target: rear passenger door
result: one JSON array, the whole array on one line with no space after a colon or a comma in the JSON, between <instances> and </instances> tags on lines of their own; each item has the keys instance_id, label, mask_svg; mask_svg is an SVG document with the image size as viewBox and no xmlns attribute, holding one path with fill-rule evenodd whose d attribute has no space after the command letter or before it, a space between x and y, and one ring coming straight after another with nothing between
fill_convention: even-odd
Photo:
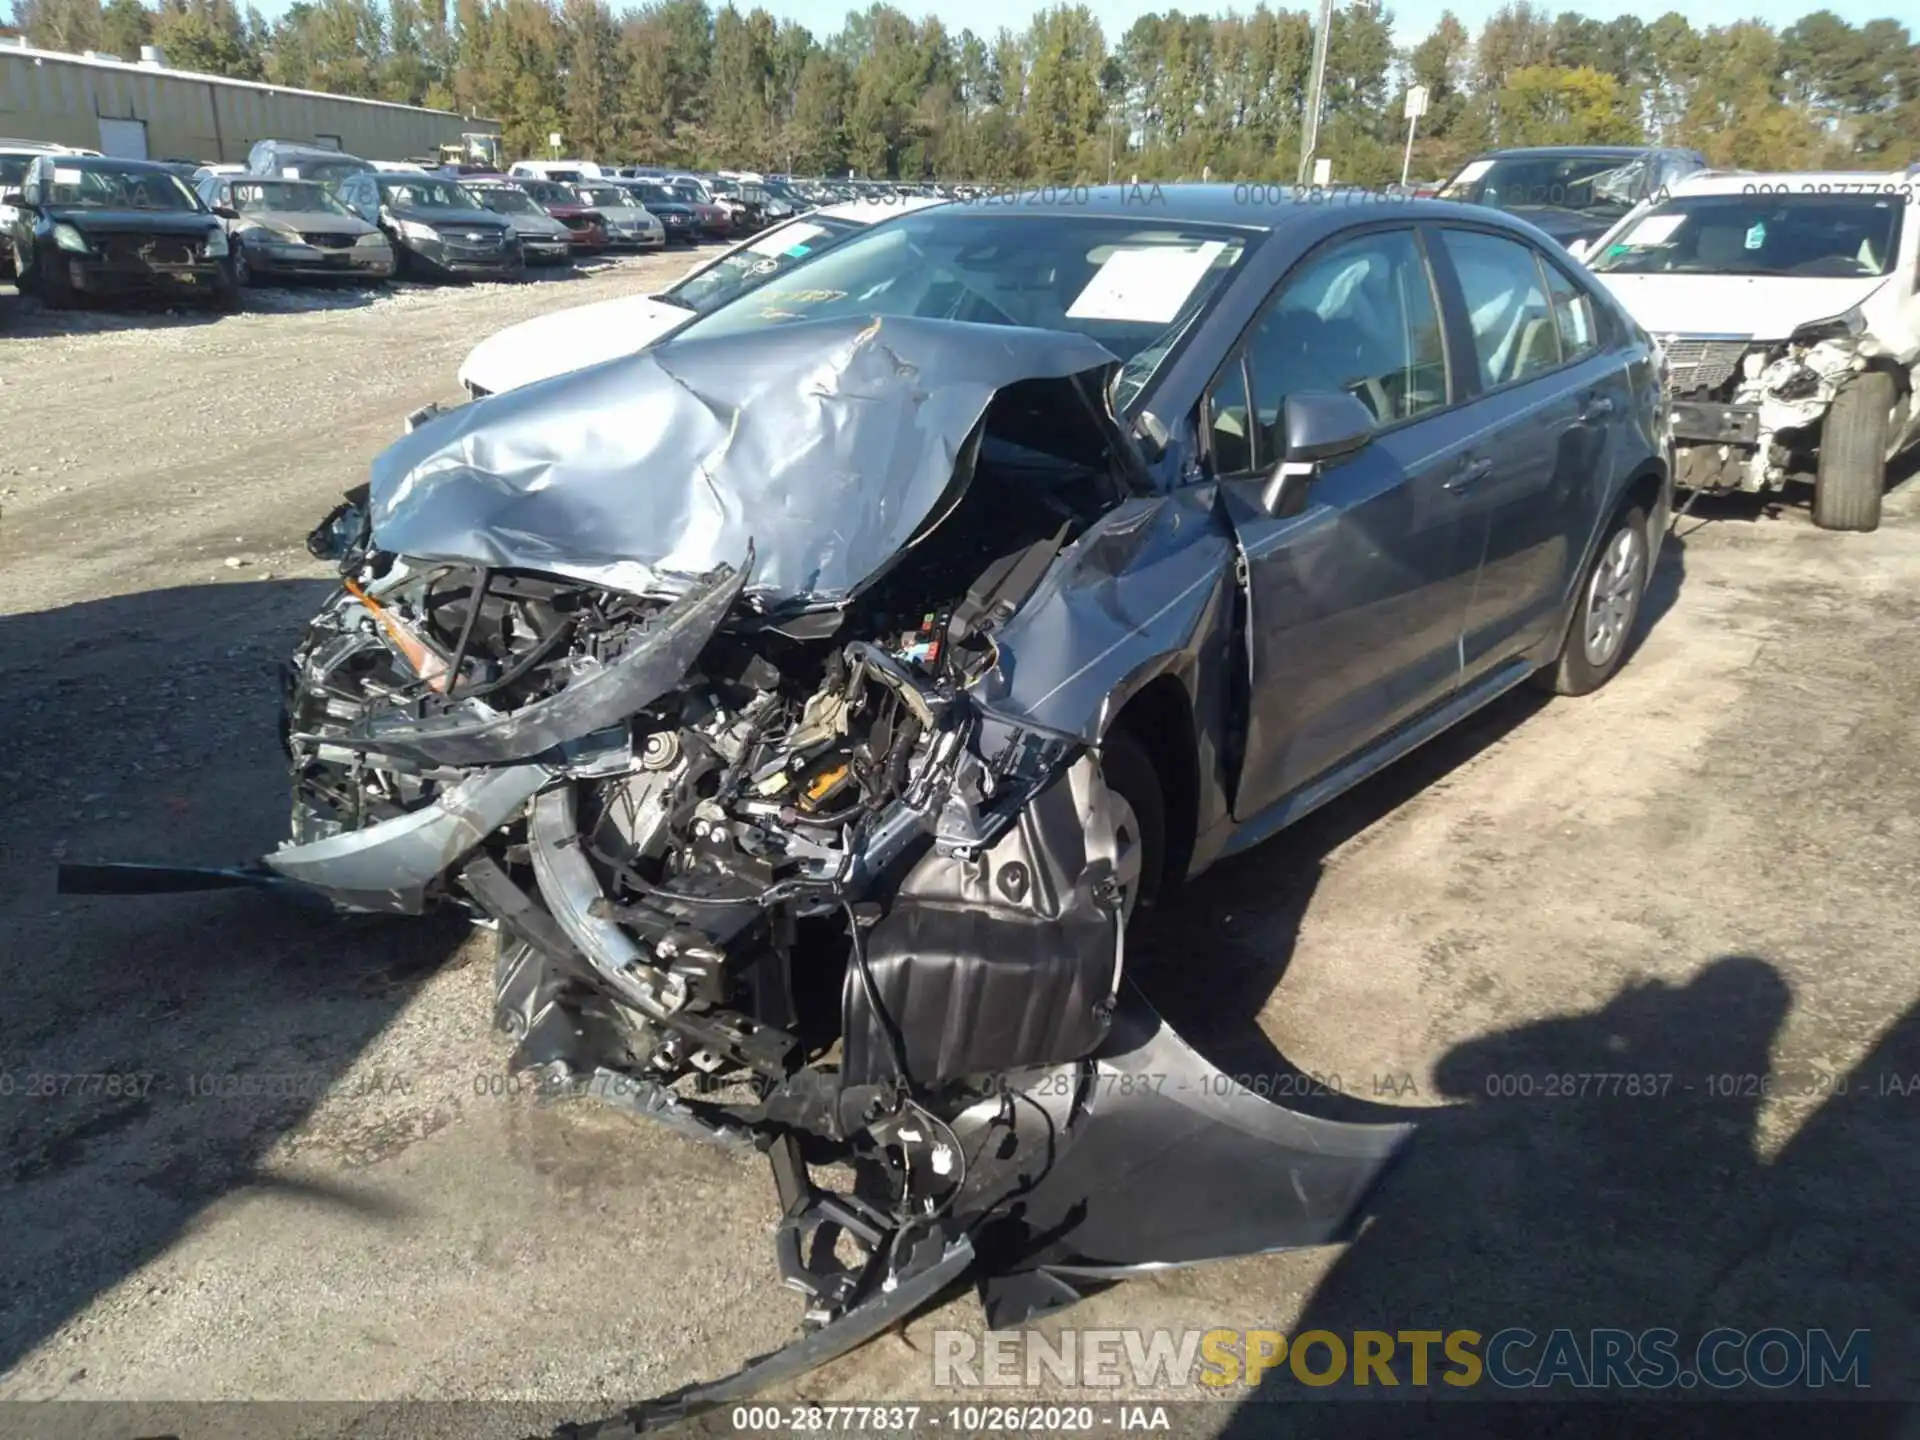
<instances>
[{"instance_id":1,"label":"rear passenger door","mask_svg":"<svg viewBox=\"0 0 1920 1440\"><path fill-rule=\"evenodd\" d=\"M1349 232L1309 254L1279 283L1216 378L1202 409L1203 436L1244 556L1248 687L1236 814L1244 821L1342 764L1418 713L1447 699L1458 682L1458 644L1480 554L1482 527L1445 488L1457 450L1450 442L1448 362L1438 303L1418 232L1408 227ZM1276 516L1263 507L1262 492L1285 447L1283 408L1288 394L1342 390L1363 401L1377 423L1373 439L1359 454L1324 469L1311 483L1299 513Z\"/></svg>"},{"instance_id":2,"label":"rear passenger door","mask_svg":"<svg viewBox=\"0 0 1920 1440\"><path fill-rule=\"evenodd\" d=\"M1539 248L1510 235L1445 226L1437 232L1436 263L1463 381L1472 393L1468 471L1454 483L1454 496L1485 530L1484 556L1466 614L1461 647L1462 684L1470 684L1554 637L1598 510L1609 493L1613 464L1610 416L1627 414L1630 396L1624 365L1599 333L1600 311L1583 286Z\"/></svg>"}]
</instances>

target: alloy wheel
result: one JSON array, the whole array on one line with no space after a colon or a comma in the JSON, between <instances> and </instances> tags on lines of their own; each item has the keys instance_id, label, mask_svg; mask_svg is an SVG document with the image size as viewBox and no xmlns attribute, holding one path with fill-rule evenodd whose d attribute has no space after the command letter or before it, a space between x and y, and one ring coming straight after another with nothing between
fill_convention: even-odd
<instances>
[{"instance_id":1,"label":"alloy wheel","mask_svg":"<svg viewBox=\"0 0 1920 1440\"><path fill-rule=\"evenodd\" d=\"M1588 663L1597 668L1609 665L1624 645L1636 614L1645 568L1646 544L1640 530L1628 524L1613 535L1593 571L1586 600L1583 635L1584 653Z\"/></svg>"}]
</instances>

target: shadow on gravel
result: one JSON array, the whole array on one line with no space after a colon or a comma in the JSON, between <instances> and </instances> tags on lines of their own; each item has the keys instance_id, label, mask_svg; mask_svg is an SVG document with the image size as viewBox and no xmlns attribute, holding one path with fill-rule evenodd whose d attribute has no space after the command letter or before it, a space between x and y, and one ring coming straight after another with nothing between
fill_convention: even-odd
<instances>
[{"instance_id":1,"label":"shadow on gravel","mask_svg":"<svg viewBox=\"0 0 1920 1440\"><path fill-rule=\"evenodd\" d=\"M1338 1336L1347 1366L1336 1385L1303 1384L1288 1357L1265 1373L1222 1434L1394 1438L1405 1435L1568 1436L1823 1434L1891 1438L1915 1433L1916 1322L1920 1320L1920 1242L1910 1218L1920 1162L1920 1012L1907 1011L1849 1074L1773 1073L1769 1053L1793 998L1778 971L1762 958L1733 955L1707 962L1687 983L1628 986L1604 1006L1483 1037L1454 1049L1435 1070L1447 1107L1426 1112L1412 1145L1372 1201L1370 1225L1333 1265L1292 1333ZM1434 1342L1427 1386L1412 1388L1412 1350L1400 1331L1477 1332L1478 1383L1445 1382L1470 1373ZM1358 1330L1392 1335L1396 1390L1353 1384L1352 1350ZM1623 1331L1627 1372L1654 1381L1580 1398L1584 1380L1608 1380L1592 1331ZM1787 1102L1789 1141L1769 1160L1761 1151L1765 1108ZM1332 1352L1319 1338L1307 1346L1306 1374L1325 1374ZM1816 1388L1813 1358L1824 1343L1837 1358ZM1741 1335L1704 1344L1720 1326ZM1773 1386L1739 1381L1766 1373Z\"/></svg>"},{"instance_id":2,"label":"shadow on gravel","mask_svg":"<svg viewBox=\"0 0 1920 1440\"><path fill-rule=\"evenodd\" d=\"M375 1230L397 1218L347 1187L254 1173L262 1155L302 1120L469 934L464 926L422 921L345 921L246 890L159 897L79 899L53 893L55 863L62 858L228 863L256 858L285 835L286 783L276 732L276 665L329 588L324 582L292 580L183 587L0 618L0 689L7 697L6 741L0 759L0 1099L5 1184L0 1184L0 1371L10 1367L95 1297L163 1253L206 1206L244 1189L263 1189L357 1210Z\"/></svg>"},{"instance_id":3,"label":"shadow on gravel","mask_svg":"<svg viewBox=\"0 0 1920 1440\"><path fill-rule=\"evenodd\" d=\"M1277 1052L1260 1025L1259 1014L1283 979L1305 914L1330 854L1498 743L1554 701L1542 692L1523 685L1249 853L1225 859L1134 923L1128 934L1128 973L1167 1020L1213 1064L1229 1074L1268 1077L1269 1093L1286 1105L1335 1119L1381 1120L1405 1118L1304 1076ZM1685 543L1678 535L1668 535L1649 585L1625 665L1679 598L1685 577Z\"/></svg>"}]
</instances>

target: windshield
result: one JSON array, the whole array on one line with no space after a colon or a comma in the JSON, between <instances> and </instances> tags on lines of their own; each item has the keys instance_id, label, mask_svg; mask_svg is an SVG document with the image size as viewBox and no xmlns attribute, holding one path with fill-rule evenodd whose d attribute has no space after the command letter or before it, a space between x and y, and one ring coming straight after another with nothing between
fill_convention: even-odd
<instances>
[{"instance_id":1,"label":"windshield","mask_svg":"<svg viewBox=\"0 0 1920 1440\"><path fill-rule=\"evenodd\" d=\"M242 213L269 211L321 212L342 216L352 216L351 212L318 183L267 180L232 183L230 190L234 208Z\"/></svg>"},{"instance_id":2,"label":"windshield","mask_svg":"<svg viewBox=\"0 0 1920 1440\"><path fill-rule=\"evenodd\" d=\"M363 163L353 160L341 161L303 156L281 160L278 173L290 178L312 180L330 188L337 186L352 176L366 171L368 167Z\"/></svg>"},{"instance_id":3,"label":"windshield","mask_svg":"<svg viewBox=\"0 0 1920 1440\"><path fill-rule=\"evenodd\" d=\"M1441 189L1439 198L1508 209L1519 207L1551 207L1575 211L1596 218L1617 218L1626 213L1646 192L1649 167L1645 156L1625 158L1616 155L1527 155L1474 160Z\"/></svg>"},{"instance_id":4,"label":"windshield","mask_svg":"<svg viewBox=\"0 0 1920 1440\"><path fill-rule=\"evenodd\" d=\"M1143 389L1179 330L1208 304L1253 242L1245 235L1211 227L1129 217L997 214L928 210L882 224L808 259L730 301L678 332L676 339L738 334L798 321L877 316L907 316L1067 330L1093 338L1125 361L1159 345L1159 353L1115 383L1114 405L1123 408Z\"/></svg>"},{"instance_id":5,"label":"windshield","mask_svg":"<svg viewBox=\"0 0 1920 1440\"><path fill-rule=\"evenodd\" d=\"M1846 278L1885 275L1891 272L1899 252L1904 203L1898 194L1790 194L1699 195L1669 199L1641 217L1589 262L1593 271L1625 274L1678 273Z\"/></svg>"},{"instance_id":6,"label":"windshield","mask_svg":"<svg viewBox=\"0 0 1920 1440\"><path fill-rule=\"evenodd\" d=\"M845 221L816 218L812 220L788 222L769 231L663 292L663 297L703 315L849 237L863 228Z\"/></svg>"},{"instance_id":7,"label":"windshield","mask_svg":"<svg viewBox=\"0 0 1920 1440\"><path fill-rule=\"evenodd\" d=\"M516 187L496 187L473 192L485 207L496 212L543 215L544 211L528 193Z\"/></svg>"},{"instance_id":8,"label":"windshield","mask_svg":"<svg viewBox=\"0 0 1920 1440\"><path fill-rule=\"evenodd\" d=\"M51 186L45 204L85 208L193 211L202 208L191 191L176 175L160 170L114 168L107 166L71 166L56 163L51 170Z\"/></svg>"},{"instance_id":9,"label":"windshield","mask_svg":"<svg viewBox=\"0 0 1920 1440\"><path fill-rule=\"evenodd\" d=\"M472 194L456 183L427 177L384 179L380 182L381 192L387 203L396 210L473 210L481 208Z\"/></svg>"},{"instance_id":10,"label":"windshield","mask_svg":"<svg viewBox=\"0 0 1920 1440\"><path fill-rule=\"evenodd\" d=\"M603 186L577 186L577 194L587 203L596 207L631 207L636 203L632 195L621 187L610 185Z\"/></svg>"},{"instance_id":11,"label":"windshield","mask_svg":"<svg viewBox=\"0 0 1920 1440\"><path fill-rule=\"evenodd\" d=\"M659 185L635 185L631 190L639 201L648 204L672 204L679 203L675 195Z\"/></svg>"}]
</instances>

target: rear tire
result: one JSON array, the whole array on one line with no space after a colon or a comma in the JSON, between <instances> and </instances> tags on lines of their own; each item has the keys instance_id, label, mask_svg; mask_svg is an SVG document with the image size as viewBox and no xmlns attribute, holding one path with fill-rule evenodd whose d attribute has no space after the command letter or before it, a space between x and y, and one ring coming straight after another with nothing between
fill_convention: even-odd
<instances>
[{"instance_id":1,"label":"rear tire","mask_svg":"<svg viewBox=\"0 0 1920 1440\"><path fill-rule=\"evenodd\" d=\"M1813 521L1821 529L1870 533L1879 526L1884 488L1890 414L1895 400L1894 378L1882 370L1859 373L1839 391L1823 422L1813 505Z\"/></svg>"},{"instance_id":2,"label":"rear tire","mask_svg":"<svg viewBox=\"0 0 1920 1440\"><path fill-rule=\"evenodd\" d=\"M1165 799L1159 779L1148 752L1128 730L1112 730L1100 743L1102 777L1108 788L1116 793L1131 811L1137 834L1120 837L1135 844L1140 854L1139 879L1128 902L1129 912L1152 902L1162 887L1165 850Z\"/></svg>"},{"instance_id":3,"label":"rear tire","mask_svg":"<svg viewBox=\"0 0 1920 1440\"><path fill-rule=\"evenodd\" d=\"M1563 696L1580 696L1600 689L1618 671L1629 649L1649 579L1647 518L1639 508L1631 506L1621 511L1607 528L1580 583L1559 655L1533 677L1538 687Z\"/></svg>"}]
</instances>

